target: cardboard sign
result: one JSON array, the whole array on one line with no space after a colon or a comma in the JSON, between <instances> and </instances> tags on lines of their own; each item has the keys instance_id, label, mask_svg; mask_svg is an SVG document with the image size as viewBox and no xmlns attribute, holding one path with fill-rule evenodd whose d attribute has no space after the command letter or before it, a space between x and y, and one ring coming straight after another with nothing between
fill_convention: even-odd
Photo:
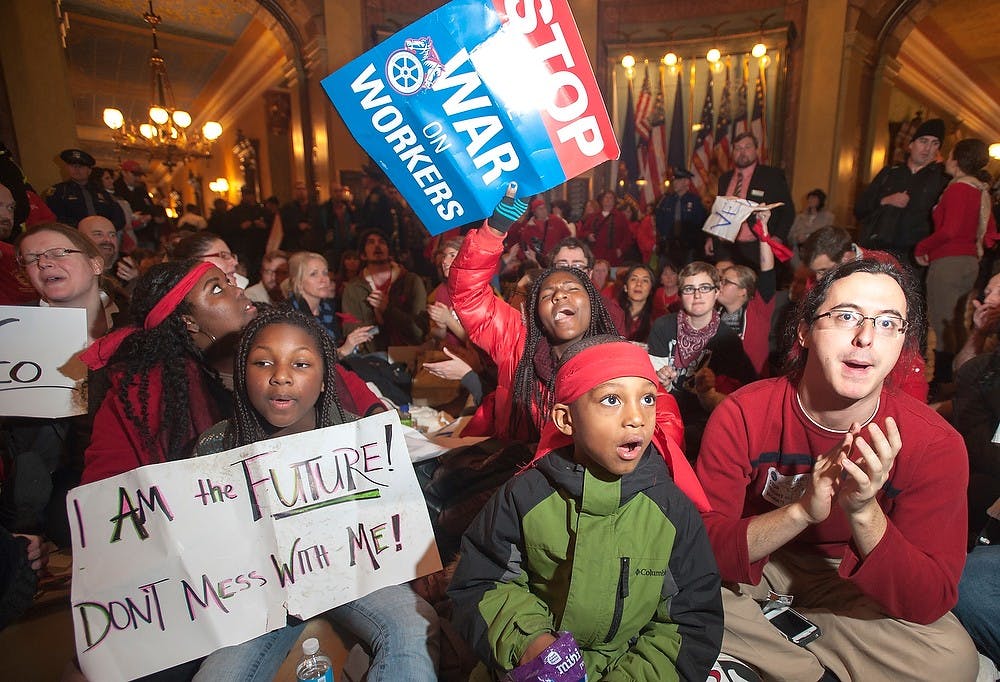
<instances>
[{"instance_id":1,"label":"cardboard sign","mask_svg":"<svg viewBox=\"0 0 1000 682\"><path fill-rule=\"evenodd\" d=\"M347 424L262 442L214 455L148 466L72 490L66 502L73 535L72 607L78 656L84 673L92 680L132 679L245 641L286 625L286 613L305 619L373 592L439 570L441 566L426 506L412 468L396 413L392 411Z\"/></svg>"},{"instance_id":2,"label":"cardboard sign","mask_svg":"<svg viewBox=\"0 0 1000 682\"><path fill-rule=\"evenodd\" d=\"M703 227L703 231L713 235L725 241L734 242L741 226L752 213L772 209L783 205L783 203L761 204L734 196L717 196L713 204L712 210Z\"/></svg>"},{"instance_id":3,"label":"cardboard sign","mask_svg":"<svg viewBox=\"0 0 1000 682\"><path fill-rule=\"evenodd\" d=\"M358 142L385 172L432 235L489 216L510 181L518 181L520 197L545 191L619 154L613 128L567 0L528 4L514 0L455 0L405 28L323 80L322 86Z\"/></svg>"},{"instance_id":4,"label":"cardboard sign","mask_svg":"<svg viewBox=\"0 0 1000 682\"><path fill-rule=\"evenodd\" d=\"M88 344L86 313L85 309L20 306L0 306L0 411L0 415L51 418L65 417L85 413L87 405L84 383L87 377L87 369L77 356Z\"/></svg>"}]
</instances>

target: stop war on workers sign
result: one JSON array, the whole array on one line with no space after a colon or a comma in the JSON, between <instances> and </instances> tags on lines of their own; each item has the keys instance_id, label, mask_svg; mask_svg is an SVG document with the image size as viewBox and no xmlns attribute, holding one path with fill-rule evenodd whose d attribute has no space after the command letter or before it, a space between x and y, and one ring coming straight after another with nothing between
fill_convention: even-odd
<instances>
[{"instance_id":1,"label":"stop war on workers sign","mask_svg":"<svg viewBox=\"0 0 1000 682\"><path fill-rule=\"evenodd\" d=\"M323 80L321 84L359 144L386 173L432 235L489 216L509 181L518 181L520 197L542 192L620 154L611 123L567 0L543 0L526 4L520 0L455 0L405 28Z\"/></svg>"}]
</instances>

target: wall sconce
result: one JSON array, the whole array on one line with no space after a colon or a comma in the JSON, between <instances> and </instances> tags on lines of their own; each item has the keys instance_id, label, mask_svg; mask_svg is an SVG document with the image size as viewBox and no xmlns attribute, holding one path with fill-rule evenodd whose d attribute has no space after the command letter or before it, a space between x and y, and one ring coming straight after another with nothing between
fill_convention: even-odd
<instances>
[{"instance_id":1,"label":"wall sconce","mask_svg":"<svg viewBox=\"0 0 1000 682\"><path fill-rule=\"evenodd\" d=\"M767 52L767 48L761 41L752 46L751 55L755 58L760 58L764 56Z\"/></svg>"},{"instance_id":2,"label":"wall sconce","mask_svg":"<svg viewBox=\"0 0 1000 682\"><path fill-rule=\"evenodd\" d=\"M711 48L707 53L706 58L708 62L714 64L718 62L721 58L721 51L715 48Z\"/></svg>"}]
</instances>

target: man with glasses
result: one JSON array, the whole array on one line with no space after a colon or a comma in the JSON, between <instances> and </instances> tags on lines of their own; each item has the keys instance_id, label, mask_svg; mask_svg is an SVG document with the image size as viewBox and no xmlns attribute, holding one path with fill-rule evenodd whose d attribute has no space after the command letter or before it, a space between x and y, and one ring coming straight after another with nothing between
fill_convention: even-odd
<instances>
[{"instance_id":1,"label":"man with glasses","mask_svg":"<svg viewBox=\"0 0 1000 682\"><path fill-rule=\"evenodd\" d=\"M905 163L887 166L879 172L857 200L854 212L861 225L860 245L865 248L886 250L904 262L913 263L912 254L914 244L931 234L932 222L931 212L949 180L938 157L941 144L945 135L945 126L942 119L928 119L918 127L910 141L908 157Z\"/></svg>"},{"instance_id":2,"label":"man with glasses","mask_svg":"<svg viewBox=\"0 0 1000 682\"><path fill-rule=\"evenodd\" d=\"M819 280L808 294L794 332L798 351L789 375L757 382L732 394L714 412L706 428L696 470L714 509L703 515L722 575L726 625L722 651L756 667L768 680L975 679L978 663L974 646L950 610L956 603L958 581L965 559L968 459L961 437L941 417L920 402L889 385L887 379L904 349L917 348L925 326L923 304L909 271L871 258L841 265ZM789 604L808 620L798 620L783 610ZM803 635L798 645L782 635Z\"/></svg>"},{"instance_id":3,"label":"man with glasses","mask_svg":"<svg viewBox=\"0 0 1000 682\"><path fill-rule=\"evenodd\" d=\"M758 141L752 132L744 132L735 137L732 150L733 169L719 177L717 192L720 195L740 197L757 203L782 203L773 210L769 224L770 234L784 242L794 221L795 208L784 172L778 168L760 164L758 158ZM758 216L752 215L746 223L741 224L735 243L731 244L709 236L705 244L706 254L721 259L725 258L757 270L759 266L759 241L750 228Z\"/></svg>"}]
</instances>

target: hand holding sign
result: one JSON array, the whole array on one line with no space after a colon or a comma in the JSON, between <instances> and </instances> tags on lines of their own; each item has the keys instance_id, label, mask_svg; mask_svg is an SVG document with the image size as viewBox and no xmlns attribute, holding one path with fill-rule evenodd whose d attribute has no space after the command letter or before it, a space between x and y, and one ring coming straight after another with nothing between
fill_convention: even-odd
<instances>
[{"instance_id":1,"label":"hand holding sign","mask_svg":"<svg viewBox=\"0 0 1000 682\"><path fill-rule=\"evenodd\" d=\"M524 214L527 209L527 204L523 201L516 198L516 195L518 186L516 182L509 182L505 195L501 201L496 207L488 220L488 225L501 233L506 233L515 222Z\"/></svg>"},{"instance_id":2,"label":"hand holding sign","mask_svg":"<svg viewBox=\"0 0 1000 682\"><path fill-rule=\"evenodd\" d=\"M784 205L780 202L771 204L762 204L738 197L721 195L716 197L710 214L703 227L703 231L708 233L728 242L734 242L741 226L753 213L772 209Z\"/></svg>"}]
</instances>

